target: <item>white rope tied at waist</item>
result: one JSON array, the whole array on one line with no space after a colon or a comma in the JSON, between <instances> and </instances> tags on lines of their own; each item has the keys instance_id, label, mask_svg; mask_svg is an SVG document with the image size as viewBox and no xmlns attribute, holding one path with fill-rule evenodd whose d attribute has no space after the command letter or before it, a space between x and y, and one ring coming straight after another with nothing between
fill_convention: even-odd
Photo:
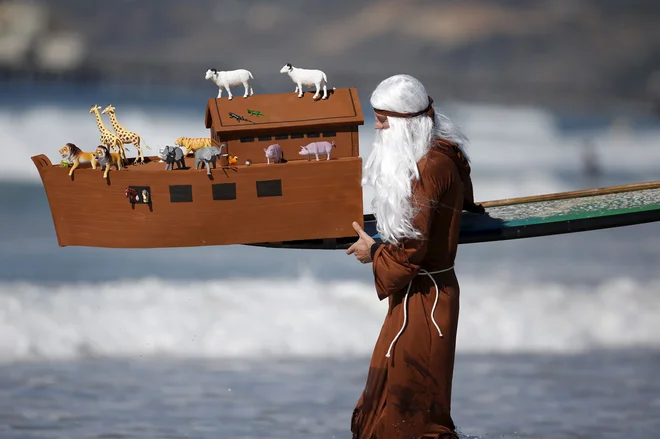
<instances>
[{"instance_id":1,"label":"white rope tied at waist","mask_svg":"<svg viewBox=\"0 0 660 439\"><path fill-rule=\"evenodd\" d=\"M435 287L436 291L436 296L431 312L431 319L434 325L438 331L440 337L443 336L441 331L439 327L434 318L434 313L439 297L439 289L435 280L432 275L450 271L454 268L453 264L452 266L446 269L430 272L423 269L419 270L419 272L428 275L431 279ZM407 320L407 302L412 283L412 279L408 285L407 291L404 297L403 309L404 317L403 323L401 329L392 341L387 352L386 357L389 358L393 347L395 343L399 337L403 332L405 328Z\"/></svg>"}]
</instances>

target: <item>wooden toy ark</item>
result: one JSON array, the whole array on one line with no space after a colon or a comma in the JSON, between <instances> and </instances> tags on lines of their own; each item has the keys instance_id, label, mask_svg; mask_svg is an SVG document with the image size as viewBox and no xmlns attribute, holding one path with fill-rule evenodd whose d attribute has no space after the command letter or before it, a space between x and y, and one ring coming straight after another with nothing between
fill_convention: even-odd
<instances>
[{"instance_id":1,"label":"wooden toy ark","mask_svg":"<svg viewBox=\"0 0 660 439\"><path fill-rule=\"evenodd\" d=\"M96 104L89 112L95 114L101 137L101 144L94 153L84 152L72 142L59 149L61 163L53 164L45 154L31 157L44 184L59 245L126 248L183 247L236 244L301 249L345 249L357 240L352 224L354 220L378 242L379 238L374 215L364 215L361 181L363 160L359 157L358 128L364 121L356 88L332 89L325 99L289 93L258 95L247 100L207 99L204 124L211 134L208 138L180 138L172 145L158 150L165 167L156 157L147 157L142 166L123 168L125 141L104 128ZM660 181L640 184L484 202L485 214L463 213L459 243L474 243L576 232L660 221ZM195 166L185 166L185 156L195 151ZM119 172L108 173L113 164ZM210 172L217 162L220 171ZM104 171L100 179L97 163Z\"/></svg>"},{"instance_id":2,"label":"wooden toy ark","mask_svg":"<svg viewBox=\"0 0 660 439\"><path fill-rule=\"evenodd\" d=\"M301 98L291 93L254 95L247 99L207 99L204 124L211 134L208 138L178 138L173 146L159 148L157 157L146 157L142 166L123 168L118 162L125 140L105 129L100 120L99 107L95 106L89 111L96 114L103 145L97 149L98 155L84 153L72 144L60 150L62 157L75 165L69 168L53 163L43 154L32 157L42 180L49 202L59 245L125 248L181 247L238 244L278 243L305 240L327 240L348 239L356 234L351 224L356 220L363 225L362 160L359 156L358 128L364 121L356 88L332 89L327 99L315 101L311 93ZM328 158L326 149L316 148L323 159L317 161L300 154L301 146L319 142L331 145L332 153ZM185 156L195 152L195 166L186 166ZM96 169L97 157L102 161L104 179ZM110 152L112 147L119 148L114 157ZM117 166L118 172L108 172L111 166ZM80 230L94 230L94 233L80 233ZM113 114L109 106L106 114Z\"/></svg>"}]
</instances>

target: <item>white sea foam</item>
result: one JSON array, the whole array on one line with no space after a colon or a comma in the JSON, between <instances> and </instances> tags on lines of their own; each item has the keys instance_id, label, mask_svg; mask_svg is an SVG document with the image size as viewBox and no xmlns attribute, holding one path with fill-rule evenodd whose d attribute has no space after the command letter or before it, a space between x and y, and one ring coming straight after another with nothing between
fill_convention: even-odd
<instances>
[{"instance_id":1,"label":"white sea foam","mask_svg":"<svg viewBox=\"0 0 660 439\"><path fill-rule=\"evenodd\" d=\"M85 356L141 356L158 355L218 358L285 356L358 356L370 355L387 307L386 301L379 302L371 284L344 281L324 282L308 277L289 280L246 280L172 283L154 279L138 281L95 284L65 284L55 287L26 283L0 283L0 357L1 361L73 359ZM566 353L601 347L660 346L660 295L660 280L642 283L624 278L612 280L590 289L569 288L559 284L538 284L500 279L476 279L463 276L461 280L461 311L458 348L460 352L511 352L532 351Z\"/></svg>"}]
</instances>

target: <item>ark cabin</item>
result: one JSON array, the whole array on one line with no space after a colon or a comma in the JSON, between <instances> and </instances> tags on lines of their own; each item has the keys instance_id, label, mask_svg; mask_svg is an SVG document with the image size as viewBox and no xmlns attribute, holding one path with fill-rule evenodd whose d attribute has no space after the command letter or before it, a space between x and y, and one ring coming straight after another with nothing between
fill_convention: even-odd
<instances>
[{"instance_id":1,"label":"ark cabin","mask_svg":"<svg viewBox=\"0 0 660 439\"><path fill-rule=\"evenodd\" d=\"M281 146L285 161L307 160L307 157L299 155L300 147L316 141L336 142L331 154L331 158L349 157L359 157L358 125L364 125L364 119L356 88L343 88L329 91L327 99L314 100L312 92L306 92L300 99L295 92L272 94L255 94L247 98L235 97L232 101L225 98L208 100L205 122L213 142L217 147L226 143L228 154L238 156L240 164L248 160L254 164L267 162L264 151L270 145L276 143ZM238 120L230 114L241 116L250 121ZM254 116L250 112L260 112Z\"/></svg>"}]
</instances>

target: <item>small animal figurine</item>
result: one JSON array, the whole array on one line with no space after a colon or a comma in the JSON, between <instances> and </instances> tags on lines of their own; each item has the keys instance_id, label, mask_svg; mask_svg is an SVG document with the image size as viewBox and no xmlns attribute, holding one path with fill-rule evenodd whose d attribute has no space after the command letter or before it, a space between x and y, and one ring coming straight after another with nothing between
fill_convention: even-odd
<instances>
[{"instance_id":1,"label":"small animal figurine","mask_svg":"<svg viewBox=\"0 0 660 439\"><path fill-rule=\"evenodd\" d=\"M174 143L178 146L185 148L185 156L193 152L202 147L212 146L212 138L199 138L179 137Z\"/></svg>"},{"instance_id":2,"label":"small animal figurine","mask_svg":"<svg viewBox=\"0 0 660 439\"><path fill-rule=\"evenodd\" d=\"M176 163L178 169L185 167L185 155L183 149L179 147L171 146L166 146L163 148L159 148L159 157L165 161L166 165L165 170L170 170L174 168L174 163Z\"/></svg>"},{"instance_id":3,"label":"small animal figurine","mask_svg":"<svg viewBox=\"0 0 660 439\"><path fill-rule=\"evenodd\" d=\"M248 114L252 116L258 117L262 116L264 117L268 117L262 113L261 112L261 111L249 109L247 109Z\"/></svg>"},{"instance_id":4,"label":"small animal figurine","mask_svg":"<svg viewBox=\"0 0 660 439\"><path fill-rule=\"evenodd\" d=\"M308 161L311 161L312 154L316 156L316 160L319 161L319 154L327 154L327 160L330 160L330 154L333 147L336 147L334 140L332 143L325 141L319 142L313 142L305 146L301 146L301 151L299 151L299 155L308 156Z\"/></svg>"},{"instance_id":5,"label":"small animal figurine","mask_svg":"<svg viewBox=\"0 0 660 439\"><path fill-rule=\"evenodd\" d=\"M271 144L268 148L264 148L265 155L267 159L268 164L270 164L270 160L273 159L275 163L280 163L283 158L283 152L279 144Z\"/></svg>"},{"instance_id":6,"label":"small animal figurine","mask_svg":"<svg viewBox=\"0 0 660 439\"><path fill-rule=\"evenodd\" d=\"M98 162L102 170L104 169L103 178L107 179L108 175L111 165L115 165L118 171L121 169L121 164L123 160L120 153L110 152L108 148L104 145L98 145L95 151L95 155Z\"/></svg>"},{"instance_id":7,"label":"small animal figurine","mask_svg":"<svg viewBox=\"0 0 660 439\"><path fill-rule=\"evenodd\" d=\"M216 169L216 161L218 157L222 155L220 147L214 146L207 147L198 149L195 153L195 169L198 169L200 163L206 166L207 174L211 175L210 165L213 164L213 168Z\"/></svg>"},{"instance_id":8,"label":"small animal figurine","mask_svg":"<svg viewBox=\"0 0 660 439\"><path fill-rule=\"evenodd\" d=\"M236 114L232 112L229 112L230 119L231 118L232 118L236 119L239 123L242 121L253 123L253 122L247 119L242 116Z\"/></svg>"},{"instance_id":9,"label":"small animal figurine","mask_svg":"<svg viewBox=\"0 0 660 439\"><path fill-rule=\"evenodd\" d=\"M327 78L324 72L320 70L313 70L298 68L289 63L287 63L281 68L280 73L287 73L296 85L294 92L297 92L300 99L303 95L303 86L306 86L310 88L314 86L316 88L316 92L312 99L317 100L321 87L323 90L323 99L327 99Z\"/></svg>"},{"instance_id":10,"label":"small animal figurine","mask_svg":"<svg viewBox=\"0 0 660 439\"><path fill-rule=\"evenodd\" d=\"M142 192L143 202L145 203L149 203L149 194L147 190L145 189L143 189Z\"/></svg>"},{"instance_id":11,"label":"small animal figurine","mask_svg":"<svg viewBox=\"0 0 660 439\"><path fill-rule=\"evenodd\" d=\"M108 105L105 109L102 110L101 114L108 114L111 122L111 125L115 131L117 137L121 140L122 144L132 144L137 150L138 154L133 163L134 165L139 161L144 165L144 156L141 144L143 140L139 135L134 132L128 130L119 123L116 117L115 109L112 105ZM151 148L143 141L144 146L151 151ZM125 152L122 157L125 158Z\"/></svg>"},{"instance_id":12,"label":"small animal figurine","mask_svg":"<svg viewBox=\"0 0 660 439\"><path fill-rule=\"evenodd\" d=\"M92 152L84 152L78 147L72 143L68 143L59 150L63 160L73 164L70 170L68 175L71 176L76 168L82 163L90 163L93 169L96 169L97 160L95 154Z\"/></svg>"},{"instance_id":13,"label":"small animal figurine","mask_svg":"<svg viewBox=\"0 0 660 439\"><path fill-rule=\"evenodd\" d=\"M139 200L139 196L136 190L129 187L127 187L125 191L125 197L132 203L138 202Z\"/></svg>"},{"instance_id":14,"label":"small animal figurine","mask_svg":"<svg viewBox=\"0 0 660 439\"><path fill-rule=\"evenodd\" d=\"M205 78L206 80L210 80L216 84L219 88L217 99L221 98L222 94L223 88L227 91L229 100L233 100L233 96L229 87L243 85L245 89L244 98L248 98L248 89L250 97L253 93L253 90L250 84L250 80L254 79L252 75L248 70L240 69L229 71L218 71L217 69L211 68L206 71Z\"/></svg>"},{"instance_id":15,"label":"small animal figurine","mask_svg":"<svg viewBox=\"0 0 660 439\"><path fill-rule=\"evenodd\" d=\"M100 143L109 147L122 154L122 158L125 159L126 157L126 149L121 139L117 135L113 133L105 127L102 121L100 112L101 106L95 105L90 108L89 113L93 113L95 116L97 124L100 134Z\"/></svg>"},{"instance_id":16,"label":"small animal figurine","mask_svg":"<svg viewBox=\"0 0 660 439\"><path fill-rule=\"evenodd\" d=\"M232 156L228 156L228 162L230 167L235 167L238 162L238 156L234 156L236 155Z\"/></svg>"},{"instance_id":17,"label":"small animal figurine","mask_svg":"<svg viewBox=\"0 0 660 439\"><path fill-rule=\"evenodd\" d=\"M249 160L246 160L245 164L246 166L250 166L252 165L252 161L248 159Z\"/></svg>"}]
</instances>

